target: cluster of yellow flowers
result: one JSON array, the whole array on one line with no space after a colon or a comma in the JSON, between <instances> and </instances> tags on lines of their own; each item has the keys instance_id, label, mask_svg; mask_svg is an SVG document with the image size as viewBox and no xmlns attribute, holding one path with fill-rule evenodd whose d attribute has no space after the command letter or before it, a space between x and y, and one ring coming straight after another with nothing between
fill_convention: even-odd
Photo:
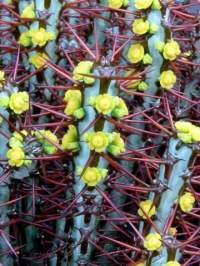
<instances>
[{"instance_id":1,"label":"cluster of yellow flowers","mask_svg":"<svg viewBox=\"0 0 200 266\"><path fill-rule=\"evenodd\" d=\"M11 139L10 137L9 144L10 148L7 152L6 157L7 155L9 165L19 167L23 165L29 165L31 164L31 160L26 159L26 157L25 153L23 149L24 145L24 138L28 135L27 131L23 130L20 133L16 132L13 133Z\"/></svg>"},{"instance_id":2,"label":"cluster of yellow flowers","mask_svg":"<svg viewBox=\"0 0 200 266\"><path fill-rule=\"evenodd\" d=\"M77 174L80 175L81 175L81 180L89 186L91 187L96 186L96 184L100 182L107 174L108 170L104 168L90 167L88 167L85 169L81 167L78 167L77 170Z\"/></svg>"},{"instance_id":3,"label":"cluster of yellow flowers","mask_svg":"<svg viewBox=\"0 0 200 266\"><path fill-rule=\"evenodd\" d=\"M153 23L149 23L149 21L142 18L138 18L140 19L135 19L132 25L132 30L135 34L142 35L143 35L149 32L150 33L152 34L158 31L159 29L158 25Z\"/></svg>"},{"instance_id":4,"label":"cluster of yellow flowers","mask_svg":"<svg viewBox=\"0 0 200 266\"><path fill-rule=\"evenodd\" d=\"M125 146L124 142L119 133L113 132L114 133L110 133L99 131L95 132L88 132L84 134L84 140L87 142L90 149L100 153L100 152L104 152L107 151L113 155L117 155L125 151Z\"/></svg>"},{"instance_id":5,"label":"cluster of yellow flowers","mask_svg":"<svg viewBox=\"0 0 200 266\"><path fill-rule=\"evenodd\" d=\"M12 93L10 97L9 96L6 92L2 92L0 95L0 106L7 108L8 107L12 110L17 114L21 114L29 109L29 96L27 92L16 92Z\"/></svg>"},{"instance_id":6,"label":"cluster of yellow flowers","mask_svg":"<svg viewBox=\"0 0 200 266\"><path fill-rule=\"evenodd\" d=\"M65 114L68 115L76 117L78 119L80 119L84 117L85 113L84 109L80 106L82 106L82 94L80 90L74 89L75 90L71 89L73 90L68 90L65 94L64 100L67 104L64 111Z\"/></svg>"},{"instance_id":7,"label":"cluster of yellow flowers","mask_svg":"<svg viewBox=\"0 0 200 266\"><path fill-rule=\"evenodd\" d=\"M94 106L98 113L100 113L105 115L112 114L110 115L116 118L120 118L124 116L128 115L128 109L124 101L124 100L117 96L113 96L108 94L101 94L97 96L91 96L89 100L89 104L93 106Z\"/></svg>"},{"instance_id":8,"label":"cluster of yellow flowers","mask_svg":"<svg viewBox=\"0 0 200 266\"><path fill-rule=\"evenodd\" d=\"M95 79L92 77L85 76L85 74L87 75L91 74L91 71L94 63L91 61L82 61L74 68L73 75L73 79L75 80L84 82L84 83L89 85L93 83L94 83Z\"/></svg>"},{"instance_id":9,"label":"cluster of yellow flowers","mask_svg":"<svg viewBox=\"0 0 200 266\"><path fill-rule=\"evenodd\" d=\"M138 213L143 219L147 219L147 217L149 218L156 214L156 209L155 205L154 205L152 200L144 200L146 201L141 201L139 205Z\"/></svg>"},{"instance_id":10,"label":"cluster of yellow flowers","mask_svg":"<svg viewBox=\"0 0 200 266\"><path fill-rule=\"evenodd\" d=\"M55 39L56 37L54 32L49 32L45 30L45 29L41 27L42 28L36 29L31 29L26 31L22 33L21 34L18 42L22 45L26 47L33 45L35 45L41 47L45 45L46 45L47 42Z\"/></svg>"},{"instance_id":11,"label":"cluster of yellow flowers","mask_svg":"<svg viewBox=\"0 0 200 266\"><path fill-rule=\"evenodd\" d=\"M177 43L179 42L177 42L172 39L173 40L170 40L166 43L158 41L155 46L155 47L158 51L163 53L163 57L168 60L172 61L176 59L179 54L180 56L181 51L180 49L180 45Z\"/></svg>"},{"instance_id":12,"label":"cluster of yellow flowers","mask_svg":"<svg viewBox=\"0 0 200 266\"><path fill-rule=\"evenodd\" d=\"M143 63L146 64L151 64L152 62L152 58L147 52L145 55L144 47L143 45L139 43L134 43L136 44L132 44L129 48L127 56L130 62L134 64L137 63L141 62L143 59Z\"/></svg>"},{"instance_id":13,"label":"cluster of yellow flowers","mask_svg":"<svg viewBox=\"0 0 200 266\"><path fill-rule=\"evenodd\" d=\"M192 209L195 202L195 199L193 195L191 195L193 194L189 192L185 192L180 198L179 201L179 205L182 211L185 212L190 212Z\"/></svg>"},{"instance_id":14,"label":"cluster of yellow flowers","mask_svg":"<svg viewBox=\"0 0 200 266\"><path fill-rule=\"evenodd\" d=\"M188 143L199 142L200 140L200 127L196 126L189 122L183 121L178 121L175 123L176 131L177 129L177 134L178 138L182 140L184 143Z\"/></svg>"}]
</instances>

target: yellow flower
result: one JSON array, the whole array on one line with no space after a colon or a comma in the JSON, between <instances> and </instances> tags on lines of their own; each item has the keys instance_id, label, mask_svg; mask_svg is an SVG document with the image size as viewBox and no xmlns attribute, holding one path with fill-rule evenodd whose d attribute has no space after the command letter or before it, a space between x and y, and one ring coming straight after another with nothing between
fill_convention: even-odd
<instances>
[{"instance_id":1,"label":"yellow flower","mask_svg":"<svg viewBox=\"0 0 200 266\"><path fill-rule=\"evenodd\" d=\"M25 157L24 151L19 147L15 147L10 149L9 149L6 155L7 155L9 165L19 167L22 165L23 165Z\"/></svg>"},{"instance_id":2,"label":"yellow flower","mask_svg":"<svg viewBox=\"0 0 200 266\"><path fill-rule=\"evenodd\" d=\"M154 0L134 0L135 6L137 9L146 9L150 7L153 1Z\"/></svg>"},{"instance_id":3,"label":"yellow flower","mask_svg":"<svg viewBox=\"0 0 200 266\"><path fill-rule=\"evenodd\" d=\"M149 217L151 217L156 214L156 210L155 205L154 205L152 200L144 200L146 201L141 201L139 205L140 208L138 209L138 213L143 219L147 219L147 215Z\"/></svg>"},{"instance_id":4,"label":"yellow flower","mask_svg":"<svg viewBox=\"0 0 200 266\"><path fill-rule=\"evenodd\" d=\"M149 233L146 237L144 241L144 246L147 250L152 251L159 250L162 244L161 239L161 235L157 233Z\"/></svg>"},{"instance_id":5,"label":"yellow flower","mask_svg":"<svg viewBox=\"0 0 200 266\"><path fill-rule=\"evenodd\" d=\"M191 122L183 121L177 121L176 123L175 121L175 126L176 130L182 133L189 133L191 129L193 126Z\"/></svg>"},{"instance_id":6,"label":"yellow flower","mask_svg":"<svg viewBox=\"0 0 200 266\"><path fill-rule=\"evenodd\" d=\"M26 32L22 32L19 39L18 43L26 47L30 46L32 43L32 42L31 38L30 33L29 31L24 31Z\"/></svg>"},{"instance_id":7,"label":"yellow flower","mask_svg":"<svg viewBox=\"0 0 200 266\"><path fill-rule=\"evenodd\" d=\"M160 76L159 80L160 80L161 87L166 89L168 90L172 88L176 82L176 76L172 70L166 70L168 71L163 71Z\"/></svg>"},{"instance_id":8,"label":"yellow flower","mask_svg":"<svg viewBox=\"0 0 200 266\"><path fill-rule=\"evenodd\" d=\"M115 99L115 106L111 113L112 116L116 118L122 118L124 116L128 115L128 109L126 104L123 99L120 99L122 98L116 96Z\"/></svg>"},{"instance_id":9,"label":"yellow flower","mask_svg":"<svg viewBox=\"0 0 200 266\"><path fill-rule=\"evenodd\" d=\"M140 44L134 44L132 45L131 45L128 51L128 55L127 56L130 62L133 63L137 63L141 61L143 59L144 55L144 47Z\"/></svg>"},{"instance_id":10,"label":"yellow flower","mask_svg":"<svg viewBox=\"0 0 200 266\"><path fill-rule=\"evenodd\" d=\"M37 53L35 53L29 58L29 62L34 65L35 68L39 68L43 66L45 66L45 64L44 60L49 58L48 57L45 53L35 52Z\"/></svg>"},{"instance_id":11,"label":"yellow flower","mask_svg":"<svg viewBox=\"0 0 200 266\"><path fill-rule=\"evenodd\" d=\"M93 150L97 152L104 152L107 147L109 143L109 134L101 131L97 131L99 132L89 132L84 134L84 140L87 142L90 149L91 150Z\"/></svg>"},{"instance_id":12,"label":"yellow flower","mask_svg":"<svg viewBox=\"0 0 200 266\"><path fill-rule=\"evenodd\" d=\"M91 105L93 105L99 113L101 113L105 115L110 113L113 109L115 106L115 102L114 97L108 94L102 94L95 97L91 97L89 101Z\"/></svg>"},{"instance_id":13,"label":"yellow flower","mask_svg":"<svg viewBox=\"0 0 200 266\"><path fill-rule=\"evenodd\" d=\"M163 265L165 266L181 266L181 264L177 261L168 261L168 262Z\"/></svg>"},{"instance_id":14,"label":"yellow flower","mask_svg":"<svg viewBox=\"0 0 200 266\"><path fill-rule=\"evenodd\" d=\"M3 92L1 93L0 94L0 106L5 107L5 108L9 106L9 95L8 97L7 93Z\"/></svg>"},{"instance_id":15,"label":"yellow flower","mask_svg":"<svg viewBox=\"0 0 200 266\"><path fill-rule=\"evenodd\" d=\"M41 130L37 132L35 132L35 134L38 140L42 144L44 152L48 154L52 154L56 152L57 150L56 144L60 144L59 143L57 136L54 134L49 130ZM53 144L54 142L55 144Z\"/></svg>"},{"instance_id":16,"label":"yellow flower","mask_svg":"<svg viewBox=\"0 0 200 266\"><path fill-rule=\"evenodd\" d=\"M33 3L28 5L23 9L23 10L20 17L23 18L27 18L32 19L36 17L36 15L34 9L34 5Z\"/></svg>"},{"instance_id":17,"label":"yellow flower","mask_svg":"<svg viewBox=\"0 0 200 266\"><path fill-rule=\"evenodd\" d=\"M55 38L55 34L52 32L47 32L44 28L40 28L38 29L31 29L29 32L30 35L32 39L32 43L35 45L37 45L41 47L45 45L46 45L46 43L50 40L56 39Z\"/></svg>"},{"instance_id":18,"label":"yellow flower","mask_svg":"<svg viewBox=\"0 0 200 266\"><path fill-rule=\"evenodd\" d=\"M5 80L5 72L0 70L0 89L2 87L3 83Z\"/></svg>"},{"instance_id":19,"label":"yellow flower","mask_svg":"<svg viewBox=\"0 0 200 266\"><path fill-rule=\"evenodd\" d=\"M10 109L12 109L16 114L20 114L28 110L29 108L29 96L27 92L16 92L12 94L9 101L9 105Z\"/></svg>"},{"instance_id":20,"label":"yellow flower","mask_svg":"<svg viewBox=\"0 0 200 266\"><path fill-rule=\"evenodd\" d=\"M125 0L108 0L108 3L109 7L114 8L119 8L123 5L124 1Z\"/></svg>"},{"instance_id":21,"label":"yellow flower","mask_svg":"<svg viewBox=\"0 0 200 266\"><path fill-rule=\"evenodd\" d=\"M63 136L62 141L61 147L65 150L66 149L77 151L79 149L78 136L77 130L75 126L73 125L69 125L67 133Z\"/></svg>"},{"instance_id":22,"label":"yellow flower","mask_svg":"<svg viewBox=\"0 0 200 266\"><path fill-rule=\"evenodd\" d=\"M179 44L175 41L171 40L172 41L167 42L164 47L163 54L164 58L167 59L171 61L175 60L177 56L181 53Z\"/></svg>"},{"instance_id":23,"label":"yellow flower","mask_svg":"<svg viewBox=\"0 0 200 266\"><path fill-rule=\"evenodd\" d=\"M121 137L119 133L113 132L115 133L111 133L111 141L108 147L108 152L115 156L125 151L125 146L124 141Z\"/></svg>"},{"instance_id":24,"label":"yellow flower","mask_svg":"<svg viewBox=\"0 0 200 266\"><path fill-rule=\"evenodd\" d=\"M141 19L135 19L135 20L132 25L132 28L133 32L139 35L142 35L148 32L149 30L149 24L148 20L144 21L146 20L139 18Z\"/></svg>"},{"instance_id":25,"label":"yellow flower","mask_svg":"<svg viewBox=\"0 0 200 266\"><path fill-rule=\"evenodd\" d=\"M89 186L92 187L94 186L102 180L107 174L108 170L103 168L89 167L87 167L85 171L84 170L82 177L81 175L81 180Z\"/></svg>"},{"instance_id":26,"label":"yellow flower","mask_svg":"<svg viewBox=\"0 0 200 266\"><path fill-rule=\"evenodd\" d=\"M89 85L90 84L94 83L95 79L91 77L87 77L83 75L86 74L91 74L91 70L93 66L93 62L91 61L82 61L74 68L73 75L73 79L75 80L82 81L87 84Z\"/></svg>"},{"instance_id":27,"label":"yellow flower","mask_svg":"<svg viewBox=\"0 0 200 266\"><path fill-rule=\"evenodd\" d=\"M67 102L66 109L65 107L64 113L67 115L72 115L79 119L81 119L84 115L85 113L83 108L81 108L82 100L82 95L80 90L68 90L65 94L64 101Z\"/></svg>"},{"instance_id":28,"label":"yellow flower","mask_svg":"<svg viewBox=\"0 0 200 266\"><path fill-rule=\"evenodd\" d=\"M190 212L192 209L195 202L195 199L193 195L191 194L193 193L187 192L186 192L180 197L179 202L180 207L183 212Z\"/></svg>"}]
</instances>

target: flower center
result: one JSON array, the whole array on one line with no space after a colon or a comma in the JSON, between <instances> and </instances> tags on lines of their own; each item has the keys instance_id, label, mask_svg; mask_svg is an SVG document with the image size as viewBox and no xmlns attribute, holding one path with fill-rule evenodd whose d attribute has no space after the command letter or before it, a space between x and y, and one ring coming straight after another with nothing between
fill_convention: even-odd
<instances>
[{"instance_id":1,"label":"flower center","mask_svg":"<svg viewBox=\"0 0 200 266\"><path fill-rule=\"evenodd\" d=\"M92 140L92 142L93 146L99 148L103 146L104 144L104 139L100 136L94 136Z\"/></svg>"}]
</instances>

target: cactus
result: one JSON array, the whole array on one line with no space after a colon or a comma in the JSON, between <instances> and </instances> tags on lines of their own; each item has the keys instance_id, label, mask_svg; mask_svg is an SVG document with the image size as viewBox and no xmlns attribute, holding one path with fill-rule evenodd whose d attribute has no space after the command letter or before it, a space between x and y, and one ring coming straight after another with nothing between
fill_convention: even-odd
<instances>
[{"instance_id":1,"label":"cactus","mask_svg":"<svg viewBox=\"0 0 200 266\"><path fill-rule=\"evenodd\" d=\"M163 266L196 265L199 259L198 244L198 193L200 125L198 120L199 112L199 49L198 3L185 1L133 0L67 1L55 0L34 0L26 1L2 0L0 4L0 126L1 159L0 172L0 262L4 265L63 265L159 265Z\"/></svg>"}]
</instances>

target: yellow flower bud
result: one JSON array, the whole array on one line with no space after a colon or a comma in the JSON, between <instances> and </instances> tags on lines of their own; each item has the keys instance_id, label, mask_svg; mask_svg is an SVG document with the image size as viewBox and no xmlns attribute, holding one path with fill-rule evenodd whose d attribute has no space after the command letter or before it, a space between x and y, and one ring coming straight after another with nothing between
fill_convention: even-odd
<instances>
[{"instance_id":1,"label":"yellow flower bud","mask_svg":"<svg viewBox=\"0 0 200 266\"><path fill-rule=\"evenodd\" d=\"M97 152L104 152L107 147L109 143L109 134L101 131L97 131L99 132L89 132L84 134L84 138L86 142L87 142L90 149L91 150L93 150Z\"/></svg>"},{"instance_id":2,"label":"yellow flower bud","mask_svg":"<svg viewBox=\"0 0 200 266\"><path fill-rule=\"evenodd\" d=\"M108 147L108 152L115 156L125 151L125 146L124 141L121 137L119 133L113 132L115 133L111 133L111 136L110 134L112 140L111 141Z\"/></svg>"},{"instance_id":3,"label":"yellow flower bud","mask_svg":"<svg viewBox=\"0 0 200 266\"><path fill-rule=\"evenodd\" d=\"M69 125L69 127L67 133L63 136L62 140L62 144L61 145L62 149L67 149L71 150L76 151L79 149L78 137L78 133L76 127L73 125Z\"/></svg>"},{"instance_id":4,"label":"yellow flower bud","mask_svg":"<svg viewBox=\"0 0 200 266\"><path fill-rule=\"evenodd\" d=\"M156 210L155 205L154 205L152 200L144 200L146 201L141 201L139 205L140 208L138 209L138 213L143 219L147 219L147 215L149 218L156 214Z\"/></svg>"},{"instance_id":5,"label":"yellow flower bud","mask_svg":"<svg viewBox=\"0 0 200 266\"><path fill-rule=\"evenodd\" d=\"M10 109L12 109L16 114L20 114L28 110L29 108L29 96L27 92L16 92L12 94L9 101L9 105Z\"/></svg>"},{"instance_id":6,"label":"yellow flower bud","mask_svg":"<svg viewBox=\"0 0 200 266\"><path fill-rule=\"evenodd\" d=\"M168 90L172 88L176 82L176 76L172 70L166 70L168 71L163 71L160 76L159 80L160 80L161 87Z\"/></svg>"},{"instance_id":7,"label":"yellow flower bud","mask_svg":"<svg viewBox=\"0 0 200 266\"><path fill-rule=\"evenodd\" d=\"M172 41L167 42L164 47L163 54L164 58L167 59L171 61L175 60L177 56L181 53L179 44L175 41L171 40Z\"/></svg>"},{"instance_id":8,"label":"yellow flower bud","mask_svg":"<svg viewBox=\"0 0 200 266\"><path fill-rule=\"evenodd\" d=\"M67 102L66 109L65 107L64 113L67 115L72 115L80 119L81 118L84 116L84 111L81 107L82 101L82 95L80 90L68 90L65 94L64 101ZM81 112L82 116L77 116L76 112L81 110Z\"/></svg>"},{"instance_id":9,"label":"yellow flower bud","mask_svg":"<svg viewBox=\"0 0 200 266\"><path fill-rule=\"evenodd\" d=\"M2 92L0 95L0 106L3 107L7 108L9 105L9 95L8 97L7 93Z\"/></svg>"},{"instance_id":10,"label":"yellow flower bud","mask_svg":"<svg viewBox=\"0 0 200 266\"><path fill-rule=\"evenodd\" d=\"M148 89L149 87L149 85L145 82L143 81L139 83L138 86L138 90L140 91L144 91Z\"/></svg>"},{"instance_id":11,"label":"yellow flower bud","mask_svg":"<svg viewBox=\"0 0 200 266\"><path fill-rule=\"evenodd\" d=\"M29 62L34 65L34 67L38 69L39 68L43 66L45 66L45 64L44 60L49 58L48 57L45 53L35 52L37 53L35 53L29 58Z\"/></svg>"},{"instance_id":12,"label":"yellow flower bud","mask_svg":"<svg viewBox=\"0 0 200 266\"><path fill-rule=\"evenodd\" d=\"M150 56L151 55L147 53L147 54L144 55L143 59L143 63L146 64L152 64L153 60L154 59Z\"/></svg>"},{"instance_id":13,"label":"yellow flower bud","mask_svg":"<svg viewBox=\"0 0 200 266\"><path fill-rule=\"evenodd\" d=\"M19 147L16 147L9 149L6 155L7 155L9 165L19 167L23 165L25 157L24 151Z\"/></svg>"},{"instance_id":14,"label":"yellow flower bud","mask_svg":"<svg viewBox=\"0 0 200 266\"><path fill-rule=\"evenodd\" d=\"M159 0L153 0L153 2L151 8L155 10L160 10L162 7Z\"/></svg>"},{"instance_id":15,"label":"yellow flower bud","mask_svg":"<svg viewBox=\"0 0 200 266\"><path fill-rule=\"evenodd\" d=\"M40 130L37 132L35 132L35 134L39 142L42 144L44 152L47 154L52 154L56 152L57 150L56 144L60 144L59 143L57 136L54 134L49 130ZM53 144L54 142L55 144Z\"/></svg>"},{"instance_id":16,"label":"yellow flower bud","mask_svg":"<svg viewBox=\"0 0 200 266\"><path fill-rule=\"evenodd\" d=\"M126 104L123 99L120 99L122 98L116 96L115 99L115 106L111 113L112 116L116 118L122 118L124 116L128 115L128 109Z\"/></svg>"},{"instance_id":17,"label":"yellow flower bud","mask_svg":"<svg viewBox=\"0 0 200 266\"><path fill-rule=\"evenodd\" d=\"M165 43L161 41L157 41L155 44L155 48L160 52L162 52L164 48L165 44Z\"/></svg>"},{"instance_id":18,"label":"yellow flower bud","mask_svg":"<svg viewBox=\"0 0 200 266\"><path fill-rule=\"evenodd\" d=\"M186 192L180 197L179 202L180 207L183 212L190 212L192 209L195 202L195 199L193 195L191 194L193 193L187 192Z\"/></svg>"},{"instance_id":19,"label":"yellow flower bud","mask_svg":"<svg viewBox=\"0 0 200 266\"><path fill-rule=\"evenodd\" d=\"M81 180L89 186L92 187L94 186L102 180L107 174L108 170L103 168L89 167L87 167L83 174L81 178Z\"/></svg>"},{"instance_id":20,"label":"yellow flower bud","mask_svg":"<svg viewBox=\"0 0 200 266\"><path fill-rule=\"evenodd\" d=\"M146 21L143 19L135 19L135 20L132 25L132 29L135 34L142 35L148 32L149 30L149 23L147 19Z\"/></svg>"},{"instance_id":21,"label":"yellow flower bud","mask_svg":"<svg viewBox=\"0 0 200 266\"><path fill-rule=\"evenodd\" d=\"M177 233L177 231L176 227L170 227L168 231L169 234L173 236Z\"/></svg>"},{"instance_id":22,"label":"yellow flower bud","mask_svg":"<svg viewBox=\"0 0 200 266\"><path fill-rule=\"evenodd\" d=\"M168 262L163 265L165 266L181 266L181 264L177 261L168 261Z\"/></svg>"},{"instance_id":23,"label":"yellow flower bud","mask_svg":"<svg viewBox=\"0 0 200 266\"><path fill-rule=\"evenodd\" d=\"M156 33L159 29L159 26L157 24L153 23L151 23L149 28L149 32L152 34Z\"/></svg>"},{"instance_id":24,"label":"yellow flower bud","mask_svg":"<svg viewBox=\"0 0 200 266\"><path fill-rule=\"evenodd\" d=\"M114 8L118 8L122 7L123 3L124 5L124 0L108 0L108 3L109 7Z\"/></svg>"},{"instance_id":25,"label":"yellow flower bud","mask_svg":"<svg viewBox=\"0 0 200 266\"><path fill-rule=\"evenodd\" d=\"M34 5L33 3L28 5L23 10L20 17L23 18L27 18L32 19L36 17L36 15L34 9Z\"/></svg>"},{"instance_id":26,"label":"yellow flower bud","mask_svg":"<svg viewBox=\"0 0 200 266\"><path fill-rule=\"evenodd\" d=\"M133 63L137 63L141 61L143 59L144 55L144 47L140 44L134 44L132 45L131 45L128 51L128 55L127 56L130 62Z\"/></svg>"},{"instance_id":27,"label":"yellow flower bud","mask_svg":"<svg viewBox=\"0 0 200 266\"><path fill-rule=\"evenodd\" d=\"M161 239L161 235L157 233L149 233L146 237L144 241L144 246L147 250L152 251L158 250L156 251L158 251L162 245Z\"/></svg>"},{"instance_id":28,"label":"yellow flower bud","mask_svg":"<svg viewBox=\"0 0 200 266\"><path fill-rule=\"evenodd\" d=\"M74 68L73 75L73 79L75 80L82 81L87 84L89 85L90 84L94 83L95 79L93 78L84 76L84 74L91 74L91 71L93 66L93 62L91 61L82 61Z\"/></svg>"},{"instance_id":29,"label":"yellow flower bud","mask_svg":"<svg viewBox=\"0 0 200 266\"><path fill-rule=\"evenodd\" d=\"M24 31L26 32L22 32L19 39L18 43L25 47L27 47L31 45L32 43L31 37L29 31Z\"/></svg>"},{"instance_id":30,"label":"yellow flower bud","mask_svg":"<svg viewBox=\"0 0 200 266\"><path fill-rule=\"evenodd\" d=\"M146 9L150 7L153 1L154 0L134 0L135 7L138 9Z\"/></svg>"}]
</instances>

